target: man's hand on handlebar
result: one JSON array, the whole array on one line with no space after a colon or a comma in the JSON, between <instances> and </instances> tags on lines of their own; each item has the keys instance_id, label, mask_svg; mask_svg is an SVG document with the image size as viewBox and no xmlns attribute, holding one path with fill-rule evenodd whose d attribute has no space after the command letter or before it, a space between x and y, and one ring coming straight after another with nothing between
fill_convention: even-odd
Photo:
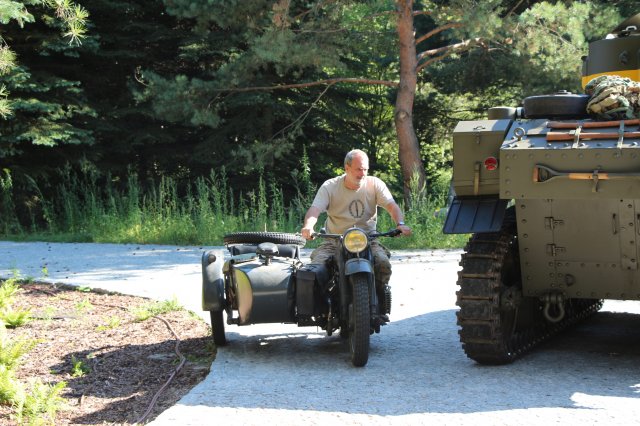
<instances>
[{"instance_id":1,"label":"man's hand on handlebar","mask_svg":"<svg viewBox=\"0 0 640 426\"><path fill-rule=\"evenodd\" d=\"M404 224L396 226L398 230L400 230L403 236L410 236L412 232L411 228L408 226Z\"/></svg>"},{"instance_id":2,"label":"man's hand on handlebar","mask_svg":"<svg viewBox=\"0 0 640 426\"><path fill-rule=\"evenodd\" d=\"M301 230L301 236L307 240L311 240L315 238L313 228L304 228L304 226Z\"/></svg>"}]
</instances>

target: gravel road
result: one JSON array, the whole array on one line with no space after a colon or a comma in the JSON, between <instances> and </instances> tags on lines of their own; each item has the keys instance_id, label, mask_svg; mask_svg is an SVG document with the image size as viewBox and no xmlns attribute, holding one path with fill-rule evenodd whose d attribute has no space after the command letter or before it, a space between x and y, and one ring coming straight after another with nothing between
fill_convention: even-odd
<instances>
[{"instance_id":1,"label":"gravel road","mask_svg":"<svg viewBox=\"0 0 640 426\"><path fill-rule=\"evenodd\" d=\"M638 302L607 301L602 311L590 320L562 334L511 365L496 367L483 367L466 358L459 344L455 315L456 274L460 251L393 251L393 303L390 323L371 339L370 359L365 368L351 367L346 344L338 336L328 337L319 329L286 325L227 326L229 345L219 350L209 376L174 406L157 417L151 425L201 425L227 420L241 425L358 424L544 425L553 424L638 424L640 416L640 307ZM162 300L176 295L183 305L208 319L208 313L200 311L200 258L203 247L194 247L0 242L0 277L9 277L18 271L23 277L99 288Z\"/></svg>"}]
</instances>

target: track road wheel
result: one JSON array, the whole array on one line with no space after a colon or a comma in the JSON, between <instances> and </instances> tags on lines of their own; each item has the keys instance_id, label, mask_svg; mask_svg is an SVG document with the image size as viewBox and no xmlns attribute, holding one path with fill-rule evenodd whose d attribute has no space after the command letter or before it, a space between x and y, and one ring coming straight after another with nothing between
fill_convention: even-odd
<instances>
[{"instance_id":1,"label":"track road wheel","mask_svg":"<svg viewBox=\"0 0 640 426\"><path fill-rule=\"evenodd\" d=\"M213 340L216 346L224 346L227 342L225 334L225 326L223 318L223 311L210 311L211 324L212 328L212 334Z\"/></svg>"},{"instance_id":2,"label":"track road wheel","mask_svg":"<svg viewBox=\"0 0 640 426\"><path fill-rule=\"evenodd\" d=\"M354 274L349 277L352 289L352 298L349 310L349 322L350 326L349 335L349 340L351 359L353 366L360 367L365 366L368 360L370 339L370 315L368 278L366 274Z\"/></svg>"}]
</instances>

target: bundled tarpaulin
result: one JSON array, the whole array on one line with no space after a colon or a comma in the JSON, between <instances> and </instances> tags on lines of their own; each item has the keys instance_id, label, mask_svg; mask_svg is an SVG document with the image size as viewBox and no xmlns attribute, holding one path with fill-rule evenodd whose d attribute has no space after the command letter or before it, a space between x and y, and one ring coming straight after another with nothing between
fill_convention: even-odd
<instances>
[{"instance_id":1,"label":"bundled tarpaulin","mask_svg":"<svg viewBox=\"0 0 640 426\"><path fill-rule=\"evenodd\" d=\"M615 120L640 118L640 83L633 80L615 75L603 75L590 80L585 87L585 93L591 96L587 105L587 112L598 120Z\"/></svg>"}]
</instances>

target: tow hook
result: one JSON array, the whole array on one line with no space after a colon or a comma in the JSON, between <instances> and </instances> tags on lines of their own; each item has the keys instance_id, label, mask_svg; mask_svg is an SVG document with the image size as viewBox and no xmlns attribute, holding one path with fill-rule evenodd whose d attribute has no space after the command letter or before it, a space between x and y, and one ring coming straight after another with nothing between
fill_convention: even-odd
<instances>
[{"instance_id":1,"label":"tow hook","mask_svg":"<svg viewBox=\"0 0 640 426\"><path fill-rule=\"evenodd\" d=\"M543 314L546 319L550 322L555 323L559 322L565 317L564 298L563 293L548 293L541 297L541 301L544 303Z\"/></svg>"}]
</instances>

